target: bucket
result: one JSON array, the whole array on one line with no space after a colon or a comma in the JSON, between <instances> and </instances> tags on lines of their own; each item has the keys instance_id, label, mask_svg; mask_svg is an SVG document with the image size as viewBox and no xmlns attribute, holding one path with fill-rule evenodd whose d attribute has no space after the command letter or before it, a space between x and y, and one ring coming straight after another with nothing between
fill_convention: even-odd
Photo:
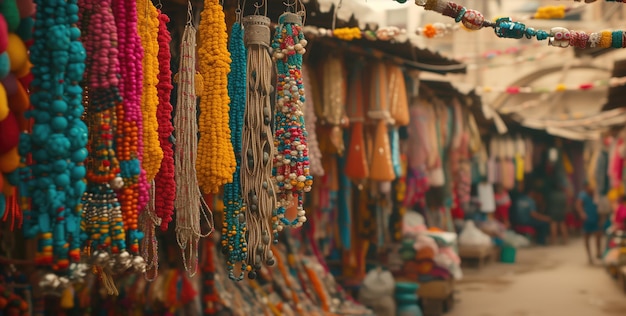
<instances>
[{"instance_id":1,"label":"bucket","mask_svg":"<svg viewBox=\"0 0 626 316\"><path fill-rule=\"evenodd\" d=\"M502 263L507 263L512 264L516 262L516 248L509 246L504 245L501 249L501 254L500 258Z\"/></svg>"}]
</instances>

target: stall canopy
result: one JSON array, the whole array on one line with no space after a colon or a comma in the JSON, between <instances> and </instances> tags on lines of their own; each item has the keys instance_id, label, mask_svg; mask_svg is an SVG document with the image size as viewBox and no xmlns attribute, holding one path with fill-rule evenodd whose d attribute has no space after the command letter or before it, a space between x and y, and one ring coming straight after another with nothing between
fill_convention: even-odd
<instances>
[{"instance_id":1,"label":"stall canopy","mask_svg":"<svg viewBox=\"0 0 626 316\"><path fill-rule=\"evenodd\" d=\"M321 37L316 38L310 34L310 42L314 40L313 47L319 43L336 47L341 46L344 50L347 45L354 54L369 55L374 57L392 59L405 67L443 74L448 73L466 73L466 65L459 61L445 57L424 47L420 47L409 39L402 41L389 41L361 39L347 42L333 38ZM363 17L376 13L362 1L342 1L342 7L338 11L336 1L322 0L303 0L306 14L305 25L310 29L321 28L328 29L346 27L357 27L364 28L369 24L359 20L355 17ZM255 14L255 4L267 3L267 15L273 21L277 21L279 16L285 12L286 8L282 1L260 0L239 1L235 0L224 0L224 7L227 12L234 12L240 4L244 4L244 15ZM182 0L163 0L164 9L172 19L170 27L175 35L177 27L181 34L185 24L187 11L187 2ZM202 0L193 0L194 12L197 13L201 11L203 4ZM265 7L261 7L258 14L265 14ZM200 18L196 16L196 20Z\"/></svg>"}]
</instances>

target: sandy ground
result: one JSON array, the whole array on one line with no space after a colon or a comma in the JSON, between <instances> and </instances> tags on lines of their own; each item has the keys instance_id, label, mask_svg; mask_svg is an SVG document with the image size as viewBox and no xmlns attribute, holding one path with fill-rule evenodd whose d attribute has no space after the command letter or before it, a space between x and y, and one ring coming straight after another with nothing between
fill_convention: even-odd
<instances>
[{"instance_id":1,"label":"sandy ground","mask_svg":"<svg viewBox=\"0 0 626 316\"><path fill-rule=\"evenodd\" d=\"M542 247L535 247L518 251L516 264L511 265L492 263L480 270L464 268L465 278L456 285L456 303L453 310L446 316L626 316L626 295L620 291L616 283L599 264L592 266L587 263L582 240L578 238L564 246Z\"/></svg>"}]
</instances>

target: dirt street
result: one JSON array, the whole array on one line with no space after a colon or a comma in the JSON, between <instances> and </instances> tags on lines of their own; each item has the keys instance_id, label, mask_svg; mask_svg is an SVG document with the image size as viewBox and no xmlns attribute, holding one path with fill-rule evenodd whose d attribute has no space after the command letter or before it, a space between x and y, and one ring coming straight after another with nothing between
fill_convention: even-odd
<instances>
[{"instance_id":1,"label":"dirt street","mask_svg":"<svg viewBox=\"0 0 626 316\"><path fill-rule=\"evenodd\" d=\"M465 279L457 284L457 300L453 310L446 316L626 316L626 295L620 291L616 283L599 264L591 266L587 263L582 240L578 238L563 246L539 247L518 250L517 263L512 265L492 263L479 270L464 268Z\"/></svg>"}]
</instances>

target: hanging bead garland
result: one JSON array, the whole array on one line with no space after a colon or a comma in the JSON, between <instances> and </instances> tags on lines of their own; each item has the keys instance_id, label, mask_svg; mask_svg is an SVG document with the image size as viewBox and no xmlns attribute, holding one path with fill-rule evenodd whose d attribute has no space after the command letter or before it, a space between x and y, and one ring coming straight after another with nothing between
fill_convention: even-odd
<instances>
[{"instance_id":1,"label":"hanging bead garland","mask_svg":"<svg viewBox=\"0 0 626 316\"><path fill-rule=\"evenodd\" d=\"M159 64L158 58L159 50L158 36L159 30L159 15L158 11L151 0L137 0L137 12L138 22L137 22L140 41L144 51L142 62L143 76L143 86L141 100L141 107L143 122L143 133L144 149L142 165L146 173L146 178L148 183L152 182L159 170L163 156L163 151L160 146L159 140L157 114L157 110L159 103L157 86L158 82Z\"/></svg>"},{"instance_id":2,"label":"hanging bead garland","mask_svg":"<svg viewBox=\"0 0 626 316\"><path fill-rule=\"evenodd\" d=\"M84 73L85 49L79 41L80 32L76 25L78 21L78 8L76 0L60 1L36 0L37 12L35 21L34 42L30 50L34 79L31 86L31 102L33 109L27 112L27 118L32 118L34 122L32 133L22 133L19 149L20 156L25 157L32 152L32 163L21 170L23 184L20 188L21 196L31 198L31 208L25 208L24 213L30 220L24 222L24 236L31 238L38 237L37 263L49 266L58 271L68 270L71 262L77 262L80 258L80 221L81 207L80 200L85 188L85 168L83 163L87 157L87 126L80 120L84 109L81 102L82 90L79 84ZM54 277L46 278L52 287L56 281ZM48 12L57 12L53 19Z\"/></svg>"},{"instance_id":3,"label":"hanging bead garland","mask_svg":"<svg viewBox=\"0 0 626 316\"><path fill-rule=\"evenodd\" d=\"M205 202L199 188L195 167L196 165L198 140L197 136L198 130L196 103L196 85L200 85L195 75L196 63L196 30L191 23L191 3L189 3L188 22L182 37L179 71L175 78L178 84L177 93L176 111L174 117L174 122L176 141L174 155L175 175L177 190L176 198L174 204L177 213L176 218L176 238L182 253L185 269L191 277L197 272L198 258L198 244L201 237L209 236L213 229L212 214ZM209 233L205 234L201 233L201 213L209 224ZM205 210L209 213L207 217Z\"/></svg>"},{"instance_id":4,"label":"hanging bead garland","mask_svg":"<svg viewBox=\"0 0 626 316\"><path fill-rule=\"evenodd\" d=\"M571 46L582 49L591 48L626 48L626 41L624 37L625 32L621 30L605 31L589 33L582 31L572 31L566 28L560 27L553 27L549 32L544 30L539 30L529 27L522 23L513 21L508 17L498 18L495 22L487 21L481 12L472 9L468 9L463 6L447 0L415 0L416 5L422 6L427 10L435 11L441 14L455 19L455 22L460 23L467 28L471 30L478 30L486 27L490 27L494 29L496 36L503 38L523 39L524 37L529 39L534 38L540 41L547 40L549 45L557 47L566 48ZM605 0L608 2L624 2L620 1Z\"/></svg>"},{"instance_id":5,"label":"hanging bead garland","mask_svg":"<svg viewBox=\"0 0 626 316\"><path fill-rule=\"evenodd\" d=\"M245 120L242 136L242 170L241 179L243 199L246 210L245 214L248 227L247 249L248 277L253 280L263 264L274 264L273 254L270 249L272 238L271 234L274 229L274 241L278 238L276 229L270 226L271 222L276 223L277 218L272 218L276 205L276 200L272 178L272 163L274 152L274 144L271 125L272 119L272 113L270 96L272 87L272 60L268 52L271 36L269 27L272 20L259 14L244 17L245 43L248 52L247 77L247 84L248 90L245 111Z\"/></svg>"},{"instance_id":6,"label":"hanging bead garland","mask_svg":"<svg viewBox=\"0 0 626 316\"><path fill-rule=\"evenodd\" d=\"M172 83L172 75L170 67L171 59L170 45L171 39L171 35L167 28L167 24L170 20L168 16L160 12L159 15L159 21L158 42L159 46L158 59L159 66L158 85L157 85L159 101L157 112L158 129L160 145L163 152L163 158L161 162L161 166L155 178L155 208L156 214L161 220L161 229L165 231L172 220L172 216L174 211L174 201L176 193L176 185L174 175L174 166L173 149L170 138L174 130L172 123L172 117L173 107L170 101L171 93L173 88Z\"/></svg>"},{"instance_id":7,"label":"hanging bead garland","mask_svg":"<svg viewBox=\"0 0 626 316\"><path fill-rule=\"evenodd\" d=\"M229 106L227 83L227 76L230 70L231 59L227 47L227 38L225 16L219 0L205 0L199 27L200 41L200 46L198 50L199 70L204 79L204 88L200 96L200 106L199 129L200 137L198 145L198 158L196 166L198 174L198 180L200 187L205 194L212 193L218 193L221 186L232 181L232 177L235 171L236 163L230 137L229 120L228 116Z\"/></svg>"},{"instance_id":8,"label":"hanging bead garland","mask_svg":"<svg viewBox=\"0 0 626 316\"><path fill-rule=\"evenodd\" d=\"M242 150L242 133L244 117L244 113L246 106L246 51L243 36L243 27L240 22L236 22L232 27L229 45L229 50L232 57L231 70L228 76L228 87L230 102L229 125L231 132L231 141L235 154L237 164L232 183L227 183L224 188L224 218L221 239L222 249L227 256L227 267L230 279L242 280L246 269L246 257L247 253L245 208L243 203L240 178ZM234 273L235 265L241 262L241 273L237 278Z\"/></svg>"},{"instance_id":9,"label":"hanging bead garland","mask_svg":"<svg viewBox=\"0 0 626 316\"><path fill-rule=\"evenodd\" d=\"M0 7L0 13L4 23L0 33L0 58L3 62L0 67L0 94L5 101L0 103L0 155L0 217L2 221L10 222L9 230L13 231L16 225L22 226L23 214L19 206L19 199L16 186L20 183L19 171L24 157L20 157L18 148L21 131L29 130L30 122L25 119L24 115L30 106L29 96L26 88L30 86L31 70L31 65L27 50L32 41L32 37L35 9L32 1L21 1L29 4L19 7L6 4ZM7 24L6 17L24 17L20 19L13 19L14 23Z\"/></svg>"},{"instance_id":10,"label":"hanging bead garland","mask_svg":"<svg viewBox=\"0 0 626 316\"><path fill-rule=\"evenodd\" d=\"M120 63L120 78L119 87L123 102L116 107L116 113L118 121L118 127L116 131L116 152L120 165L121 176L123 183L113 183L113 188L117 190L119 200L121 207L127 241L127 247L132 254L139 254L139 240L143 238L143 234L138 230L138 220L139 210L146 205L149 197L148 187L145 172L142 167L141 162L143 155L143 121L141 111L141 100L143 80L142 64L138 61L143 60L143 50L138 33L137 22L137 9L135 1L113 0L113 11L117 28L119 57Z\"/></svg>"},{"instance_id":11,"label":"hanging bead garland","mask_svg":"<svg viewBox=\"0 0 626 316\"><path fill-rule=\"evenodd\" d=\"M128 258L125 236L120 206L111 184L119 183L118 175L120 171L114 147L114 136L117 122L115 108L121 101L118 89L118 78L119 64L117 53L117 34L111 11L111 1L82 0L80 14L83 33L81 39L85 46L87 56L84 86L85 119L89 127L89 155L87 167L87 190L83 197L83 221L82 226L87 237L86 247L93 255L90 262L94 265L109 270L113 261L111 255L117 256L125 252L124 258Z\"/></svg>"},{"instance_id":12,"label":"hanging bead garland","mask_svg":"<svg viewBox=\"0 0 626 316\"><path fill-rule=\"evenodd\" d=\"M303 207L303 198L304 192L309 192L313 181L309 171L309 164L307 144L306 140L307 134L303 117L303 105L305 101L301 70L302 66L302 55L306 52L305 47L307 42L304 38L300 16L292 13L284 13L279 19L279 24L272 43L272 54L277 66L278 75L277 94L277 103L275 111L275 145L277 149L277 153L274 158L274 175L277 186L277 193L279 206L276 214L280 221L277 225L276 230L280 231L283 226L291 226L300 227L306 220L305 211ZM285 218L286 208L295 204L297 208L297 217L291 221Z\"/></svg>"}]
</instances>

